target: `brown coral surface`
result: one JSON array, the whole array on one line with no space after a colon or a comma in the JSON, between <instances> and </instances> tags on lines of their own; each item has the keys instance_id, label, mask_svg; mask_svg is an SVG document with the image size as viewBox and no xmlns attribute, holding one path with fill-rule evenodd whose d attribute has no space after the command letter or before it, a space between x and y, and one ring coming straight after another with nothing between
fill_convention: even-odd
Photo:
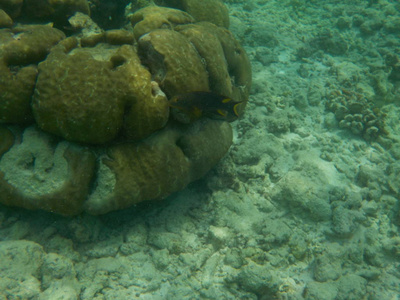
<instances>
[{"instance_id":1,"label":"brown coral surface","mask_svg":"<svg viewBox=\"0 0 400 300\"><path fill-rule=\"evenodd\" d=\"M0 123L28 123L33 121L33 116L30 107L30 103L36 82L37 70L36 64L45 58L48 53L50 48L64 38L65 34L59 30L46 25L24 25L0 30L0 40L1 44L0 51L0 90L2 91L0 95Z\"/></svg>"},{"instance_id":2,"label":"brown coral surface","mask_svg":"<svg viewBox=\"0 0 400 300\"><path fill-rule=\"evenodd\" d=\"M228 30L217 25L226 26L227 13L221 2L208 1L199 6L189 1L183 1L182 6L187 12L169 7L148 6L127 16L133 27L129 30L102 30L88 16L78 13L70 19L75 34L67 38L63 32L48 25L23 25L1 30L0 70L2 93L0 97L0 122L4 124L0 129L0 202L6 205L45 210L65 215L76 215L83 211L93 214L101 214L128 207L143 201L164 198L203 176L224 156L233 141L230 124L222 120L212 120L204 117L190 124L182 124L170 117L168 100L175 95L195 91L209 91L231 97L246 104L251 83L250 64L243 49ZM27 1L25 7L32 6L32 11L41 6L47 19L54 14L68 15L72 12L87 12L85 1L66 1L57 6L46 1L38 2ZM219 7L218 21L196 22L204 19L200 11L192 16L188 13L197 7L206 13L214 5ZM244 104L239 113L243 114ZM81 21L77 27L77 17Z\"/></svg>"}]
</instances>

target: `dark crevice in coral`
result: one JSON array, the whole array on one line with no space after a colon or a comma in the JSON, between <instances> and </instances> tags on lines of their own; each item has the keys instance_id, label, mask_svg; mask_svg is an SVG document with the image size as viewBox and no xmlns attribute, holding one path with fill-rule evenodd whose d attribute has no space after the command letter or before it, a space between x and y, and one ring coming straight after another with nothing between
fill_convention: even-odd
<instances>
[{"instance_id":1,"label":"dark crevice in coral","mask_svg":"<svg viewBox=\"0 0 400 300\"><path fill-rule=\"evenodd\" d=\"M124 13L125 7L129 4L130 0L92 0L90 5L91 11L91 18L102 28L106 30L111 29L115 29L119 28L123 26L125 22Z\"/></svg>"},{"instance_id":2,"label":"dark crevice in coral","mask_svg":"<svg viewBox=\"0 0 400 300\"><path fill-rule=\"evenodd\" d=\"M113 65L112 69L114 70L121 66L126 62L126 58L125 58L122 56L116 56L118 55L111 57L111 61Z\"/></svg>"}]
</instances>

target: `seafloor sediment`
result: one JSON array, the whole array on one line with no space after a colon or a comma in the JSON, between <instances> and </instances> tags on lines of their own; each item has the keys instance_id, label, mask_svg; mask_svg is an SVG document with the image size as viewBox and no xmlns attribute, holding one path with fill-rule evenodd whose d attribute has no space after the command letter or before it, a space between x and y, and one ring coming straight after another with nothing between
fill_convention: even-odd
<instances>
[{"instance_id":1,"label":"seafloor sediment","mask_svg":"<svg viewBox=\"0 0 400 300\"><path fill-rule=\"evenodd\" d=\"M231 29L245 47L252 61L254 85L244 118L234 124L234 144L228 154L206 177L164 201L151 203L97 217L84 215L72 219L41 212L34 212L0 207L0 295L6 299L328 299L397 299L400 292L400 238L399 234L400 156L400 4L396 1L353 1L349 4L334 0L322 1L233 1L227 1L231 17Z\"/></svg>"}]
</instances>

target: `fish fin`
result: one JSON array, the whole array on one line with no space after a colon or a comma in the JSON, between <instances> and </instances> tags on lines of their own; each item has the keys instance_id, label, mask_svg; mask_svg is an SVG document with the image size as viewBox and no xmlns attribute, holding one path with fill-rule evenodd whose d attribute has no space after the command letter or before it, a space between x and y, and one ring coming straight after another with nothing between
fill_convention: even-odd
<instances>
[{"instance_id":1,"label":"fish fin","mask_svg":"<svg viewBox=\"0 0 400 300\"><path fill-rule=\"evenodd\" d=\"M238 103L233 106L233 111L236 116L239 117L238 108L238 107L242 102Z\"/></svg>"},{"instance_id":2,"label":"fish fin","mask_svg":"<svg viewBox=\"0 0 400 300\"><path fill-rule=\"evenodd\" d=\"M227 116L227 114L224 110L218 109L217 108L217 113L222 116L225 117Z\"/></svg>"},{"instance_id":3,"label":"fish fin","mask_svg":"<svg viewBox=\"0 0 400 300\"><path fill-rule=\"evenodd\" d=\"M224 98L221 102L223 103L227 103L231 101L233 99L228 98Z\"/></svg>"}]
</instances>

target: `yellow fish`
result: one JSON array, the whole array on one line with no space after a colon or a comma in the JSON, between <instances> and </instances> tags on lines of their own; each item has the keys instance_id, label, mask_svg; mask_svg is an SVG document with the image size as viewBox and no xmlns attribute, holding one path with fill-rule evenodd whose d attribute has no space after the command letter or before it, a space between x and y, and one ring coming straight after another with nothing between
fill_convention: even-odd
<instances>
[{"instance_id":1,"label":"yellow fish","mask_svg":"<svg viewBox=\"0 0 400 300\"><path fill-rule=\"evenodd\" d=\"M197 91L187 93L174 96L169 102L169 106L173 109L172 111L174 118L183 123L190 123L204 116L214 119L218 119L225 120L229 122L235 121L239 116L239 108L242 103L225 96L213 92Z\"/></svg>"}]
</instances>

